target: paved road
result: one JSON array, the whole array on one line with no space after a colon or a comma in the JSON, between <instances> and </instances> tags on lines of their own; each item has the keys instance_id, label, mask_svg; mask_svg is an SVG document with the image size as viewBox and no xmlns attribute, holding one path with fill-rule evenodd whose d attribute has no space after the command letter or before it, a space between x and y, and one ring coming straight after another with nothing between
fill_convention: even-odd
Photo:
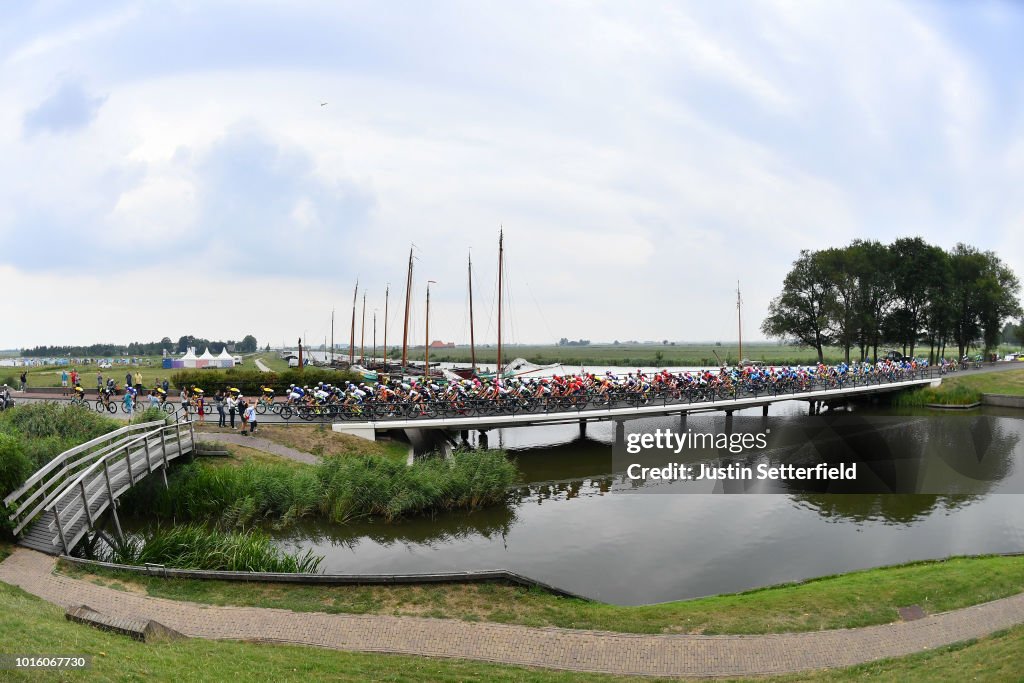
<instances>
[{"instance_id":1,"label":"paved road","mask_svg":"<svg viewBox=\"0 0 1024 683\"><path fill-rule=\"evenodd\" d=\"M1001 362L991 365L986 365L980 369L972 369L951 374L944 377L953 378L960 376L1017 370L1024 370L1024 362ZM42 400L68 400L63 395L55 394L33 393L30 386L28 393L11 392L16 403L29 403ZM275 415L267 414L259 417L260 423L267 424L312 424L316 422L305 422L298 418L293 416L290 420L286 421ZM120 408L120 401L118 401L118 412L112 416L122 420L128 418ZM87 395L94 404L96 394L95 390L87 389ZM218 418L214 411L212 418L215 424ZM262 365L257 358L257 364ZM144 401L143 408L147 405Z\"/></svg>"},{"instance_id":2,"label":"paved road","mask_svg":"<svg viewBox=\"0 0 1024 683\"><path fill-rule=\"evenodd\" d=\"M862 628L813 632L741 636L650 635L518 626L484 622L378 615L299 613L281 609L210 606L151 597L105 587L53 573L56 558L20 547L0 565L0 580L63 607L86 605L108 616L136 621L151 619L194 638L298 643L333 649L395 653L478 660L517 665L625 675L676 676L754 676L850 666L879 659L904 656L987 635L1024 622L1024 594L916 620Z\"/></svg>"},{"instance_id":3,"label":"paved road","mask_svg":"<svg viewBox=\"0 0 1024 683\"><path fill-rule=\"evenodd\" d=\"M271 372L270 368L265 366L260 358L255 358L255 364L261 372Z\"/></svg>"}]
</instances>

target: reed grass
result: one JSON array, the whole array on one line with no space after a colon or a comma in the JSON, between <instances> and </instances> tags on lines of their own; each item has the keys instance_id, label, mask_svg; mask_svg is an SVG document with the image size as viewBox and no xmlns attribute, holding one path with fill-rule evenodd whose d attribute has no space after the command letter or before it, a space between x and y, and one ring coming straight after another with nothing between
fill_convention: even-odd
<instances>
[{"instance_id":1,"label":"reed grass","mask_svg":"<svg viewBox=\"0 0 1024 683\"><path fill-rule=\"evenodd\" d=\"M971 388L960 385L947 386L943 385L938 388L928 387L911 391L901 392L893 398L893 405L900 407L921 407L929 404L948 405L968 405L979 402L982 397L981 392Z\"/></svg>"},{"instance_id":2,"label":"reed grass","mask_svg":"<svg viewBox=\"0 0 1024 683\"><path fill-rule=\"evenodd\" d=\"M256 530L229 532L210 529L198 524L186 524L166 528L158 527L149 530L140 536L126 536L123 541L115 541L108 549L99 551L98 556L103 561L130 565L157 564L175 568L236 571L298 573L312 573L317 571L323 560L323 556L315 556L308 550L304 553L287 553L274 546L268 535Z\"/></svg>"},{"instance_id":3,"label":"reed grass","mask_svg":"<svg viewBox=\"0 0 1024 683\"><path fill-rule=\"evenodd\" d=\"M267 521L283 526L299 518L317 516L339 523L366 517L378 517L390 522L411 515L460 509L469 510L504 502L518 477L518 469L501 451L458 451L450 458L432 458L407 465L382 456L328 457L315 466L299 467L250 461L239 467L217 467L198 461L177 468L171 475L168 490L146 481L121 498L124 511L169 520L199 520L229 528Z\"/></svg>"}]
</instances>

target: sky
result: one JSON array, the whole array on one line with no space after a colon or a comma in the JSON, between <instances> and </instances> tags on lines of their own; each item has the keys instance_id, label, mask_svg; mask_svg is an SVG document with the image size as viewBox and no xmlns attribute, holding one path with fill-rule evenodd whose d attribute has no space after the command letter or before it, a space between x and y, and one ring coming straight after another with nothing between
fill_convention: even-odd
<instances>
[{"instance_id":1,"label":"sky","mask_svg":"<svg viewBox=\"0 0 1024 683\"><path fill-rule=\"evenodd\" d=\"M0 280L4 283L0 348L156 340L188 334L219 340L254 334L261 344L324 343L335 310L335 340L347 344L356 280L366 297L368 346L375 310L382 342L386 286L390 344L401 334L408 250L414 245L413 340L423 343L425 283L431 284L430 338L468 343L466 256L473 254L477 343L493 343L496 337L497 241L504 230L507 280L504 338L513 343L549 343L561 339L735 340L737 279L744 299L744 339L763 338L758 327L798 251L917 235L948 249L960 240L994 252L1024 277L1024 4L1009 2L556 2L72 2L43 0L0 6Z\"/></svg>"}]
</instances>

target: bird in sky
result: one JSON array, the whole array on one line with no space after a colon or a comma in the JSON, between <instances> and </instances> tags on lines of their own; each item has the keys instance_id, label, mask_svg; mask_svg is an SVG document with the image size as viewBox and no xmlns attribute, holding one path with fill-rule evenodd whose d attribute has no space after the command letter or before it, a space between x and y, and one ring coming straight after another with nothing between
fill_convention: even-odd
<instances>
[{"instance_id":1,"label":"bird in sky","mask_svg":"<svg viewBox=\"0 0 1024 683\"><path fill-rule=\"evenodd\" d=\"M322 107L327 105L329 103L325 102L321 102L320 105Z\"/></svg>"}]
</instances>

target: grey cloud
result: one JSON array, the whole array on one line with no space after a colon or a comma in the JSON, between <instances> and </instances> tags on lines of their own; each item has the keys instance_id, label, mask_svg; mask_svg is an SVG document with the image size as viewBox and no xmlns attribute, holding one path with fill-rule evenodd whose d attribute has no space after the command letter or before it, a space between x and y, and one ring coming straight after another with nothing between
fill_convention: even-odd
<instances>
[{"instance_id":1,"label":"grey cloud","mask_svg":"<svg viewBox=\"0 0 1024 683\"><path fill-rule=\"evenodd\" d=\"M64 133L87 127L95 118L100 108L106 100L106 96L91 96L80 83L70 80L64 80L56 91L34 108L26 112L23 121L23 129L26 137L41 132Z\"/></svg>"}]
</instances>

